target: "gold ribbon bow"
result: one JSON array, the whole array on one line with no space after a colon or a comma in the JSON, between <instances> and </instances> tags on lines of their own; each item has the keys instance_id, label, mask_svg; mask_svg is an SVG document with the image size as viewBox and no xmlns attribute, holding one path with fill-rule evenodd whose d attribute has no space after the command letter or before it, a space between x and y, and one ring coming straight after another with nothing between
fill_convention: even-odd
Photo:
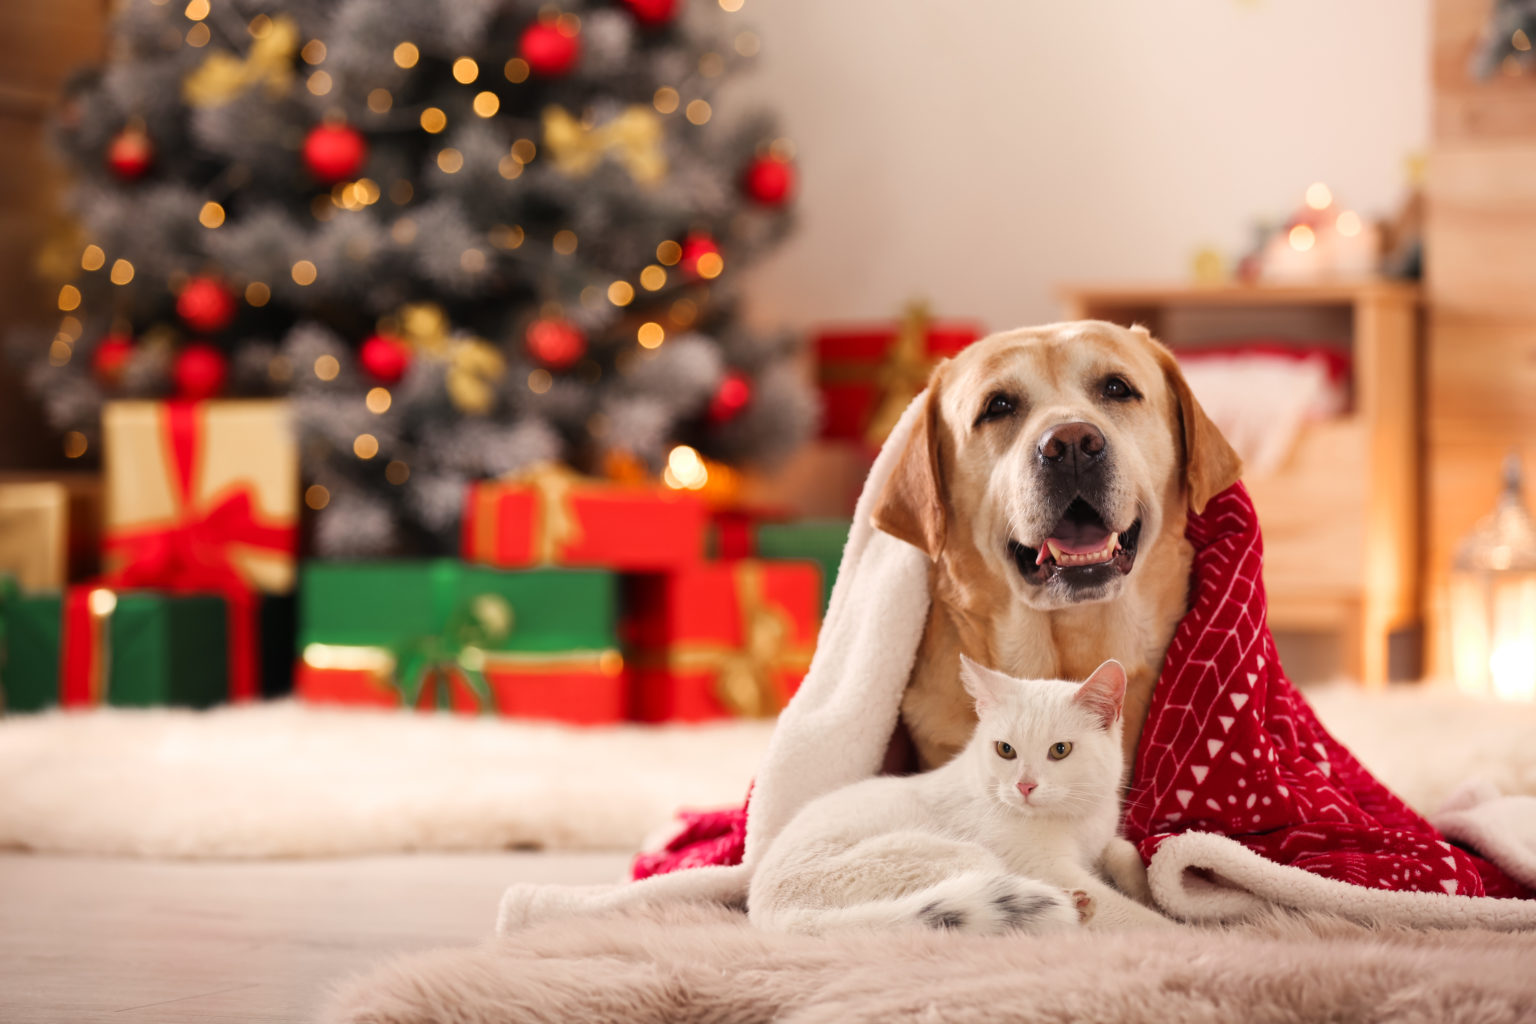
<instances>
[{"instance_id":1,"label":"gold ribbon bow","mask_svg":"<svg viewBox=\"0 0 1536 1024\"><path fill-rule=\"evenodd\" d=\"M293 77L293 58L298 49L300 33L297 24L285 15L273 18L267 32L253 41L244 60L227 51L214 51L182 81L182 93L188 103L196 107L212 107L226 103L253 86L263 83L271 96L280 96L290 87Z\"/></svg>"},{"instance_id":2,"label":"gold ribbon bow","mask_svg":"<svg viewBox=\"0 0 1536 1024\"><path fill-rule=\"evenodd\" d=\"M618 116L602 125L593 126L574 117L561 106L545 107L542 117L544 145L558 169L574 178L585 177L595 169L605 155L611 154L625 167L637 183L654 184L667 174L667 161L662 145L664 134L660 119L644 106L632 105Z\"/></svg>"},{"instance_id":3,"label":"gold ribbon bow","mask_svg":"<svg viewBox=\"0 0 1536 1024\"><path fill-rule=\"evenodd\" d=\"M876 372L877 401L866 430L866 439L877 447L888 436L911 401L926 385L932 366L926 350L927 336L930 318L926 304L919 302L910 305L904 315L893 344Z\"/></svg>"},{"instance_id":4,"label":"gold ribbon bow","mask_svg":"<svg viewBox=\"0 0 1536 1024\"><path fill-rule=\"evenodd\" d=\"M494 404L497 384L506 371L506 363L501 353L482 339L453 337L448 320L442 309L434 303L417 303L402 307L396 317L399 331L412 348L425 355L445 361L448 365L445 386L451 400L459 410L473 414L485 414Z\"/></svg>"},{"instance_id":5,"label":"gold ribbon bow","mask_svg":"<svg viewBox=\"0 0 1536 1024\"><path fill-rule=\"evenodd\" d=\"M734 714L743 717L770 717L782 710L784 700L775 678L778 673L808 669L813 651L808 645L791 645L795 625L787 611L763 597L763 566L752 562L738 562L733 571L742 626L742 644L736 649L708 643L679 645L667 656L667 664L676 671L709 670L716 673L715 696Z\"/></svg>"},{"instance_id":6,"label":"gold ribbon bow","mask_svg":"<svg viewBox=\"0 0 1536 1024\"><path fill-rule=\"evenodd\" d=\"M534 539L534 557L539 563L550 564L556 561L562 548L577 541L581 535L580 526L571 499L573 490L582 480L581 476L564 465L546 462L537 464L518 474L509 482L534 490L536 507L533 527Z\"/></svg>"}]
</instances>

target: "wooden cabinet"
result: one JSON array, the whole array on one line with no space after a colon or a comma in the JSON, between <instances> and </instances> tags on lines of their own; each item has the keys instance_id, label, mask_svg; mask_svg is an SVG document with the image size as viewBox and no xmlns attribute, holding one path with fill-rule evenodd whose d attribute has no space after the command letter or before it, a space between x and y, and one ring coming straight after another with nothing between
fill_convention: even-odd
<instances>
[{"instance_id":1,"label":"wooden cabinet","mask_svg":"<svg viewBox=\"0 0 1536 1024\"><path fill-rule=\"evenodd\" d=\"M1419 343L1418 288L1400 282L1366 281L1312 286L1074 287L1064 292L1068 316L1146 325L1161 340L1177 349L1258 338L1330 343L1349 350L1353 364L1351 409L1346 415L1307 426L1285 462L1275 474L1246 481L1259 513L1265 540L1265 580L1272 628L1305 632L1344 630L1352 657L1347 668L1372 686L1388 680L1390 637L1400 631L1415 631L1420 622L1419 535L1420 524ZM1417 664L1405 664L1399 672L1416 672Z\"/></svg>"}]
</instances>

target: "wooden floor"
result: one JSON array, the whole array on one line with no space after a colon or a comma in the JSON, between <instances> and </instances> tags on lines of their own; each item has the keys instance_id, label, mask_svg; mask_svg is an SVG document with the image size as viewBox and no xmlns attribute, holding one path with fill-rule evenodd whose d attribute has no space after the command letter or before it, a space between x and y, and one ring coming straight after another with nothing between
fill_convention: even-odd
<instances>
[{"instance_id":1,"label":"wooden floor","mask_svg":"<svg viewBox=\"0 0 1536 1024\"><path fill-rule=\"evenodd\" d=\"M0 1023L112 1022L293 1022L310 1020L328 982L365 967L384 955L439 946L473 944L491 933L499 892L513 881L593 883L621 878L628 858L617 854L556 855L511 853L463 856L396 856L350 860L235 863L186 863L0 854Z\"/></svg>"}]
</instances>

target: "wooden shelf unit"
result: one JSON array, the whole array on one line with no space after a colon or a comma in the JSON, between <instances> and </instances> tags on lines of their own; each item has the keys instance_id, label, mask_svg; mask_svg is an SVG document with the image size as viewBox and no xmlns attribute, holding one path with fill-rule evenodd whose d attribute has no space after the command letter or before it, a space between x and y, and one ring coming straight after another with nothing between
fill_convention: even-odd
<instances>
[{"instance_id":1,"label":"wooden shelf unit","mask_svg":"<svg viewBox=\"0 0 1536 1024\"><path fill-rule=\"evenodd\" d=\"M1421 621L1420 573L1419 290L1410 283L1374 279L1311 285L1072 286L1062 290L1068 318L1142 324L1175 350L1246 340L1289 340L1347 348L1353 361L1351 409L1345 416L1306 426L1283 466L1273 475L1246 482L1258 510L1265 541L1265 581L1272 629L1312 633L1342 631L1347 635L1348 670L1370 686L1383 686L1389 677L1391 636L1400 631L1417 631Z\"/></svg>"}]
</instances>

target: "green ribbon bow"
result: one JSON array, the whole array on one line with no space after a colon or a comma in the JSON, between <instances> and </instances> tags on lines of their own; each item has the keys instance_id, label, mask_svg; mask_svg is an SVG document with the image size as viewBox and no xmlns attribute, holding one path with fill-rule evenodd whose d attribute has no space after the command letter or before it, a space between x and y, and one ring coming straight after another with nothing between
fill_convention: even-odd
<instances>
[{"instance_id":1,"label":"green ribbon bow","mask_svg":"<svg viewBox=\"0 0 1536 1024\"><path fill-rule=\"evenodd\" d=\"M491 691L484 674L486 648L501 642L512 632L515 613L506 598L493 594L479 594L464 602L449 615L445 628L438 634L413 639L389 648L395 659L397 683L406 706L416 706L424 690L435 681L442 680L436 691L436 705L444 710L451 706L451 679L456 676L463 679L479 701L482 713L494 710Z\"/></svg>"}]
</instances>

